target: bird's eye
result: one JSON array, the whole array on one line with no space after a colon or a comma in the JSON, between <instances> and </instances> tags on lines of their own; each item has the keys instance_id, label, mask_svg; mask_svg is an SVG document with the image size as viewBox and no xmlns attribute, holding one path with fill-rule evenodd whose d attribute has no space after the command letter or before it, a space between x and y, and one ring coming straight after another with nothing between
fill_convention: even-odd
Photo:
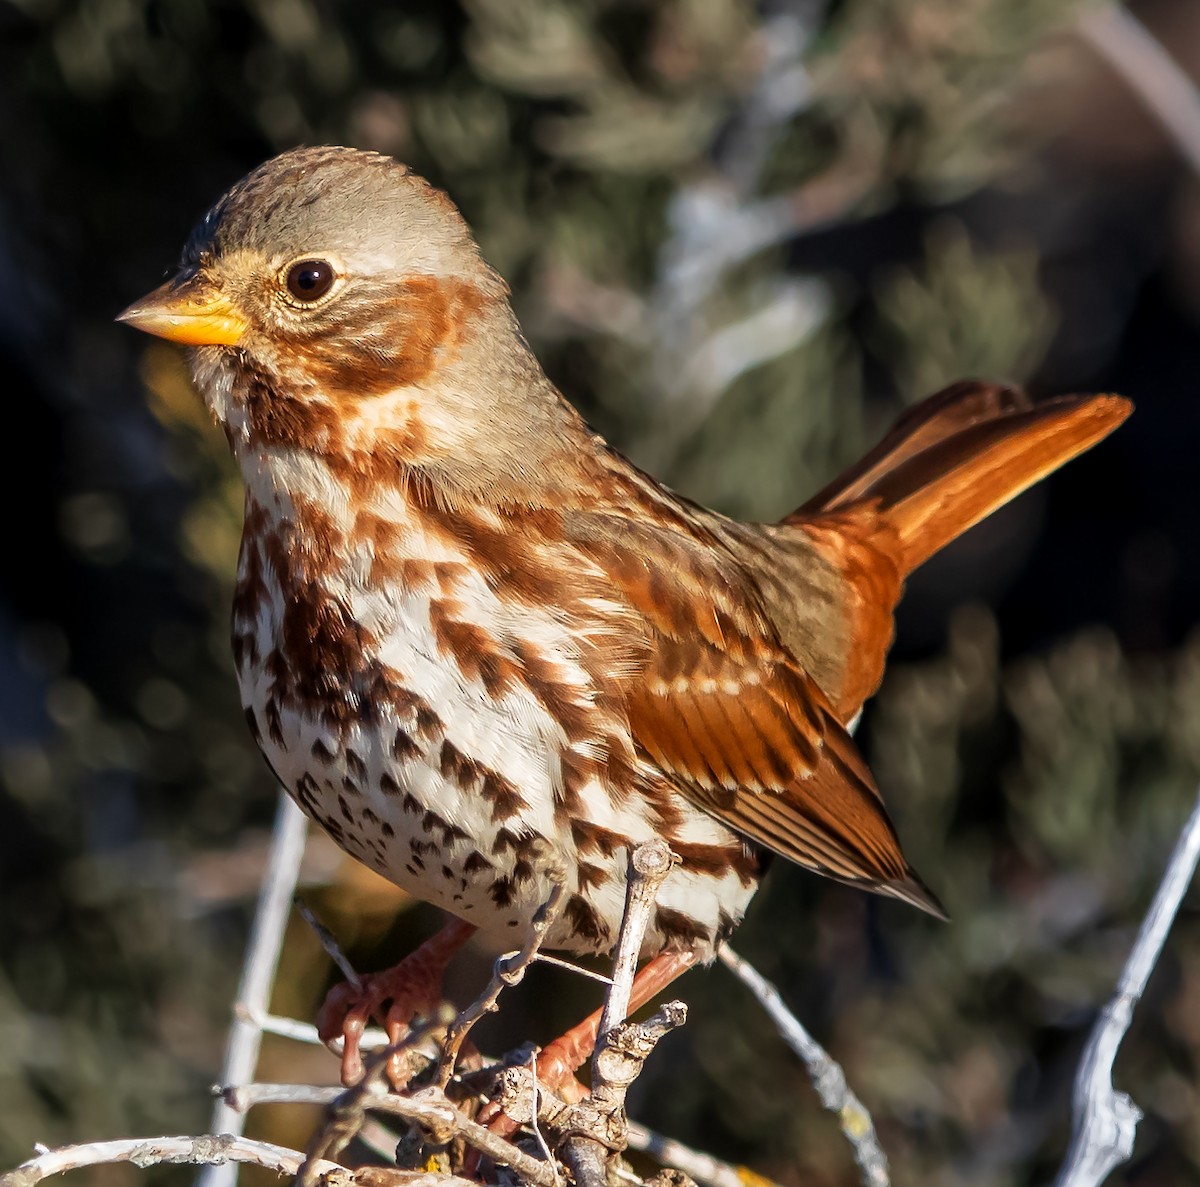
<instances>
[{"instance_id":1,"label":"bird's eye","mask_svg":"<svg viewBox=\"0 0 1200 1187\"><path fill-rule=\"evenodd\" d=\"M333 267L326 260L310 259L295 263L288 270L285 283L288 291L293 298L300 302L309 303L317 301L328 293L336 277Z\"/></svg>"}]
</instances>

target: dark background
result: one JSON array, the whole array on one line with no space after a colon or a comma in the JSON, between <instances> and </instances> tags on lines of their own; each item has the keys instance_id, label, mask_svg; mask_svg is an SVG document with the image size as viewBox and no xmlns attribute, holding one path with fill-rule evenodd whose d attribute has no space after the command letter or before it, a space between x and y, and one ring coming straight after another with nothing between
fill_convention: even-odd
<instances>
[{"instance_id":1,"label":"dark background","mask_svg":"<svg viewBox=\"0 0 1200 1187\"><path fill-rule=\"evenodd\" d=\"M1138 412L1112 439L971 534L911 581L887 683L867 714L862 740L915 863L951 908L948 926L777 865L737 941L830 1048L874 1115L900 1184L1022 1184L1049 1178L1067 1139L1070 1079L1097 1003L1106 999L1200 778L1200 553L1193 516L1200 503L1200 186L1177 147L1087 38L1079 5L1054 1L478 0L340 4L327 0L0 0L0 370L7 421L0 631L0 1166L24 1159L34 1143L203 1130L275 795L238 710L225 629L240 513L236 478L173 349L114 326L111 317L168 271L192 223L225 186L279 148L331 140L394 152L452 193L510 284L531 340L555 381L618 446L688 494L745 517L782 515L870 443L903 405L964 374L1024 380L1039 394L1110 388L1133 397ZM790 1184L855 1182L849 1150L767 1022L721 968L682 981L693 1018L659 1053L640 1085L639 1118ZM1200 1179L1200 924L1188 903L1117 1064L1117 1078L1146 1112L1134 1161L1112 1181L1170 1185ZM362 968L383 966L434 923L316 839L305 867L306 892ZM565 974L538 968L485 1036L492 1050L566 1026L594 1000ZM294 919L274 1005L309 1019L333 973ZM1135 10L1186 71L1200 75L1200 9L1164 0ZM333 1058L279 1041L267 1045L261 1078L334 1078ZM293 1108L256 1117L257 1132L300 1144L310 1117ZM469 998L487 970L481 956L464 962L454 992ZM740 231L760 232L785 211L759 249L733 250Z\"/></svg>"}]
</instances>

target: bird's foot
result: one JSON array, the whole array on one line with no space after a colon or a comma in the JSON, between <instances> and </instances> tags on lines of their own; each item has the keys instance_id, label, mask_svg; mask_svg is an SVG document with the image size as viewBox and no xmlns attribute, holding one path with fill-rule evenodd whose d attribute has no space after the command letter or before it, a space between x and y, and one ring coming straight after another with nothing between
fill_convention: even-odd
<instances>
[{"instance_id":1,"label":"bird's foot","mask_svg":"<svg viewBox=\"0 0 1200 1187\"><path fill-rule=\"evenodd\" d=\"M443 999L443 980L447 964L476 929L456 918L395 966L381 972L361 975L357 985L344 981L329 992L317 1015L318 1036L328 1045L342 1038L341 1082L348 1087L361 1082L365 1071L361 1048L362 1035L372 1017L385 1029L390 1045L398 1045L408 1034L414 1017L430 1017ZM389 1083L397 1092L406 1086L412 1074L405 1051L396 1049L389 1057L386 1072Z\"/></svg>"}]
</instances>

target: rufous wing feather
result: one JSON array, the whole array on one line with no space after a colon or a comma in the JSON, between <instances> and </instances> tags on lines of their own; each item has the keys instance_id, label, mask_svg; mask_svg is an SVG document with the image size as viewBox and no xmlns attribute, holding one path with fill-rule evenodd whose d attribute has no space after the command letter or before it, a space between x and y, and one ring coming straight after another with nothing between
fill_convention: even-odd
<instances>
[{"instance_id":1,"label":"rufous wing feather","mask_svg":"<svg viewBox=\"0 0 1200 1187\"><path fill-rule=\"evenodd\" d=\"M630 692L628 710L635 741L688 797L742 835L799 864L831 878L908 902L943 918L943 908L908 863L869 772L841 724L837 722L816 685L780 655L764 657L754 666L735 665L707 644L663 640L654 667Z\"/></svg>"},{"instance_id":2,"label":"rufous wing feather","mask_svg":"<svg viewBox=\"0 0 1200 1187\"><path fill-rule=\"evenodd\" d=\"M642 641L631 673L618 684L635 746L685 796L751 841L826 876L900 899L940 916L943 908L909 865L870 774L820 688L780 640L762 606L758 587L734 557L663 528L628 522L618 537L589 518L573 521L569 528L576 544L607 573L609 594L640 620Z\"/></svg>"}]
</instances>

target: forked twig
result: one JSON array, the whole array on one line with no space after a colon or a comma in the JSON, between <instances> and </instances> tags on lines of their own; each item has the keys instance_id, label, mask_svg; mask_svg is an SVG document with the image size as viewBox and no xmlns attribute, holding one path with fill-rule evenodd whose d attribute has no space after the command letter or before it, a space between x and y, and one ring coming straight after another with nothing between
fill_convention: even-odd
<instances>
[{"instance_id":1,"label":"forked twig","mask_svg":"<svg viewBox=\"0 0 1200 1187\"><path fill-rule=\"evenodd\" d=\"M615 955L612 983L603 1008L592 1066L592 1096L563 1110L553 1121L553 1127L563 1138L559 1144L562 1158L571 1171L577 1187L606 1187L608 1162L613 1151L623 1149L627 1143L626 1093L660 1038L686 1020L686 1007L680 1002L669 1003L643 1024L626 1025L637 962L658 891L676 860L664 840L656 839L639 845L630 856L624 912Z\"/></svg>"},{"instance_id":2,"label":"forked twig","mask_svg":"<svg viewBox=\"0 0 1200 1187\"><path fill-rule=\"evenodd\" d=\"M1097 1187L1116 1168L1132 1156L1136 1127L1143 1113L1127 1094L1115 1091L1111 1078L1116 1055L1159 957L1172 924L1200 861L1200 792L1197 801L1179 837L1119 979L1115 995L1104 1008L1088 1040L1075 1083L1073 1095L1073 1137L1055 1187Z\"/></svg>"},{"instance_id":3,"label":"forked twig","mask_svg":"<svg viewBox=\"0 0 1200 1187\"><path fill-rule=\"evenodd\" d=\"M378 1079L369 1084L367 1080L349 1091L330 1086L259 1083L226 1087L221 1093L231 1108L243 1113L260 1104L324 1104L328 1109L335 1124L349 1122L338 1136L343 1137L346 1129L360 1130L363 1118L358 1115L371 1111L385 1113L418 1124L441 1143L457 1135L499 1164L508 1166L537 1187L556 1187L558 1180L552 1163L533 1159L505 1139L464 1116L438 1088L428 1088L408 1097L387 1092ZM321 1135L325 1140L317 1150L317 1142L310 1146L309 1158L315 1173L321 1173L338 1151L329 1139L331 1126L327 1124ZM303 1179L309 1172L298 1165L296 1169Z\"/></svg>"},{"instance_id":4,"label":"forked twig","mask_svg":"<svg viewBox=\"0 0 1200 1187\"><path fill-rule=\"evenodd\" d=\"M786 1042L805 1064L822 1104L838 1116L841 1128L851 1145L862 1175L862 1181L870 1187L888 1187L889 1177L887 1158L879 1142L871 1116L848 1085L843 1071L786 1006L777 988L727 945L718 949L718 957L750 990L764 1008Z\"/></svg>"},{"instance_id":5,"label":"forked twig","mask_svg":"<svg viewBox=\"0 0 1200 1187\"><path fill-rule=\"evenodd\" d=\"M410 1096L402 1096L388 1092L379 1085L374 1092L365 1094L353 1107L386 1113L420 1125L435 1144L446 1144L457 1136L499 1165L508 1166L523 1180L537 1187L557 1187L557 1177L552 1165L523 1152L502 1136L468 1118L436 1087L428 1087ZM305 1179L297 1178L298 1187L304 1187ZM353 1121L361 1127L361 1122L356 1116ZM336 1100L330 1109L338 1108Z\"/></svg>"}]
</instances>

